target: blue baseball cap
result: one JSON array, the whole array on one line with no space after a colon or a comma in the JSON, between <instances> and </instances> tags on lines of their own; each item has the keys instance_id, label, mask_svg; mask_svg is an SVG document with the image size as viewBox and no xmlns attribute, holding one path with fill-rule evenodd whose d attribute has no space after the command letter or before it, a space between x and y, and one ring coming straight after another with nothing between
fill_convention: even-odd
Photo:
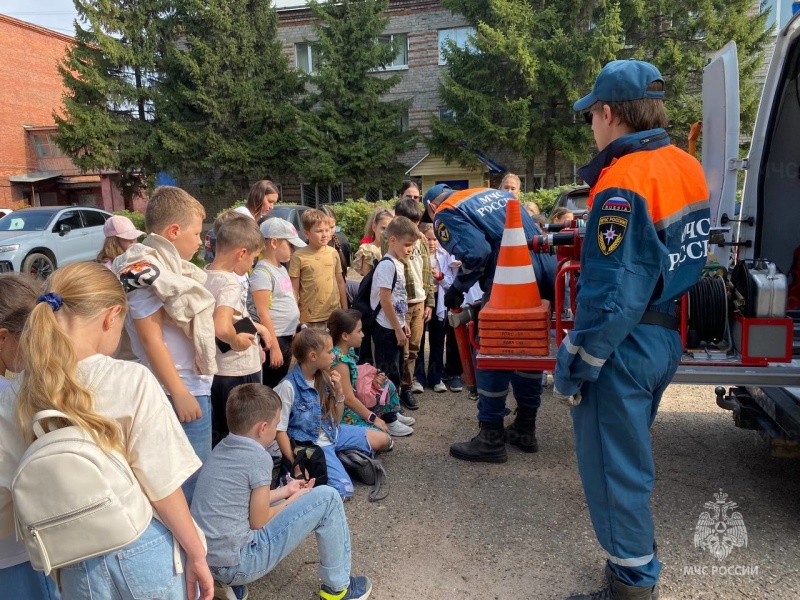
<instances>
[{"instance_id":1,"label":"blue baseball cap","mask_svg":"<svg viewBox=\"0 0 800 600\"><path fill-rule=\"evenodd\" d=\"M605 65L597 77L591 92L576 102L573 106L573 110L577 112L586 110L598 101L611 102L623 102L647 98L658 99L663 99L665 95L664 91L648 91L647 86L656 81L664 82L662 75L655 66L647 62L630 59L612 61Z\"/></svg>"},{"instance_id":2,"label":"blue baseball cap","mask_svg":"<svg viewBox=\"0 0 800 600\"><path fill-rule=\"evenodd\" d=\"M436 184L427 190L422 199L423 206L424 210L421 221L426 222L430 222L431 220L427 211L428 205L444 192L448 191L452 192L453 190L446 184Z\"/></svg>"}]
</instances>

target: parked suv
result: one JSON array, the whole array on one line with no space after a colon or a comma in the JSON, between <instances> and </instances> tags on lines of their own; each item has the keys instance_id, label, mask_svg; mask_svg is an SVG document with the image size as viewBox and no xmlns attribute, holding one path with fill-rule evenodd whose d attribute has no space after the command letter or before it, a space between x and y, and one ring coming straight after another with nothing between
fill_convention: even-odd
<instances>
[{"instance_id":1,"label":"parked suv","mask_svg":"<svg viewBox=\"0 0 800 600\"><path fill-rule=\"evenodd\" d=\"M57 267L70 263L95 259L104 242L103 226L111 214L96 208L74 207L47 207L27 208L15 211L0 219L0 272L23 272L39 279L47 278Z\"/></svg>"},{"instance_id":2,"label":"parked suv","mask_svg":"<svg viewBox=\"0 0 800 600\"><path fill-rule=\"evenodd\" d=\"M575 218L582 218L588 211L588 200L591 188L587 185L582 185L573 188L567 189L560 193L553 206L553 210L560 207L568 208L574 214Z\"/></svg>"}]
</instances>

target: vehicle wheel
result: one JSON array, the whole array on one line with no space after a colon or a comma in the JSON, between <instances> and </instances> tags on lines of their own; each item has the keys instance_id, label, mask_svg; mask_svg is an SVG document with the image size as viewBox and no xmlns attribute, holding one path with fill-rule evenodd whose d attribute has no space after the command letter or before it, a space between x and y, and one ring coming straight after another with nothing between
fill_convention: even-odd
<instances>
[{"instance_id":1,"label":"vehicle wheel","mask_svg":"<svg viewBox=\"0 0 800 600\"><path fill-rule=\"evenodd\" d=\"M41 253L35 252L28 255L24 260L22 264L22 272L28 274L36 279L43 280L47 278L55 269L54 261L48 255Z\"/></svg>"}]
</instances>

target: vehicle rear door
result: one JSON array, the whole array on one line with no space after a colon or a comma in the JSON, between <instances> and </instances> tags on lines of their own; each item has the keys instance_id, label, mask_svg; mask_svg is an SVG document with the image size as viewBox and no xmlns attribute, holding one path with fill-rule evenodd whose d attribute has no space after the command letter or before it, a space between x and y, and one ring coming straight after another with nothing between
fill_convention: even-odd
<instances>
[{"instance_id":1,"label":"vehicle rear door","mask_svg":"<svg viewBox=\"0 0 800 600\"><path fill-rule=\"evenodd\" d=\"M703 107L702 162L709 190L712 236L712 250L723 265L727 264L731 246L719 247L720 242L732 243L735 233L732 223L726 222L728 218L734 219L737 184L737 173L741 164L739 160L739 144L740 118L738 60L736 44L732 40L712 57L708 65L704 68L702 92Z\"/></svg>"},{"instance_id":2,"label":"vehicle rear door","mask_svg":"<svg viewBox=\"0 0 800 600\"><path fill-rule=\"evenodd\" d=\"M98 210L90 210L82 209L80 211L83 219L84 227L84 237L83 251L84 257L80 260L94 260L102 248L105 238L103 231L103 227L107 218L106 214Z\"/></svg>"}]
</instances>

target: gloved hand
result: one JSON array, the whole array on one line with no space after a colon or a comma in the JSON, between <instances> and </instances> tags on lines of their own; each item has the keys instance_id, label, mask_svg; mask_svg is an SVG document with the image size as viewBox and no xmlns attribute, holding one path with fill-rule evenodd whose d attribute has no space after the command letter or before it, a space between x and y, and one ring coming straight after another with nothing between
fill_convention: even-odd
<instances>
[{"instance_id":1,"label":"gloved hand","mask_svg":"<svg viewBox=\"0 0 800 600\"><path fill-rule=\"evenodd\" d=\"M446 292L444 298L445 307L449 309L455 309L460 308L464 301L464 293L456 288L453 284Z\"/></svg>"},{"instance_id":2,"label":"gloved hand","mask_svg":"<svg viewBox=\"0 0 800 600\"><path fill-rule=\"evenodd\" d=\"M579 390L575 395L567 395L561 394L558 390L554 388L553 393L554 398L563 404L568 407L574 407L579 405L582 401L582 397Z\"/></svg>"}]
</instances>

